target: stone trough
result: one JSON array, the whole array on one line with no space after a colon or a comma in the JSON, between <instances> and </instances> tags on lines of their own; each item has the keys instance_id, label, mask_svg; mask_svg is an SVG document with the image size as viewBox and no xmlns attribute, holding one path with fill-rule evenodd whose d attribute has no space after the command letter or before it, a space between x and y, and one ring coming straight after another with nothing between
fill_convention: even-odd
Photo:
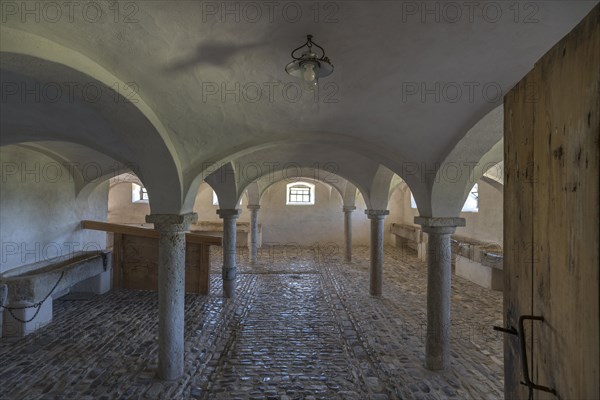
<instances>
[{"instance_id":1,"label":"stone trough","mask_svg":"<svg viewBox=\"0 0 600 400\"><path fill-rule=\"evenodd\" d=\"M0 302L5 307L0 318L0 326L3 337L26 336L52 321L52 300L60 297L72 291L100 294L110 291L111 283L111 251L106 252L79 252L71 254L67 257L61 256L12 269L0 275L0 293L4 291L4 299L0 298Z\"/></svg>"},{"instance_id":2,"label":"stone trough","mask_svg":"<svg viewBox=\"0 0 600 400\"><path fill-rule=\"evenodd\" d=\"M190 224L189 230L193 232L222 237L223 233L223 223L221 222L197 221L197 222ZM236 222L236 238L237 236L236 244L238 247L249 246L250 224L249 222ZM262 225L257 223L257 247L262 247Z\"/></svg>"},{"instance_id":3,"label":"stone trough","mask_svg":"<svg viewBox=\"0 0 600 400\"><path fill-rule=\"evenodd\" d=\"M494 290L502 291L504 278L503 273L503 256L502 249L499 245L491 243L487 243L459 237L453 235L453 248L456 249L455 258L455 274L469 280L481 286Z\"/></svg>"},{"instance_id":4,"label":"stone trough","mask_svg":"<svg viewBox=\"0 0 600 400\"><path fill-rule=\"evenodd\" d=\"M406 245L417 251L418 258L421 260L426 261L427 242L427 235L423 232L419 226L404 224L391 223L390 227L390 231L395 237L395 247L401 248Z\"/></svg>"}]
</instances>

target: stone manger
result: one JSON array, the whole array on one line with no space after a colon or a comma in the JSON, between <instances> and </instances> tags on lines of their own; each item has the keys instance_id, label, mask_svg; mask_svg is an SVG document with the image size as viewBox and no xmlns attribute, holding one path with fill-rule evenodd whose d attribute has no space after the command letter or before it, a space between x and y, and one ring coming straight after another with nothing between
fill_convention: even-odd
<instances>
[{"instance_id":1,"label":"stone manger","mask_svg":"<svg viewBox=\"0 0 600 400\"><path fill-rule=\"evenodd\" d=\"M417 251L418 258L422 260L426 260L427 242L427 235L423 233L420 227L406 224L391 223L390 227L390 231L395 237L395 246L398 247L408 246Z\"/></svg>"},{"instance_id":2,"label":"stone manger","mask_svg":"<svg viewBox=\"0 0 600 400\"><path fill-rule=\"evenodd\" d=\"M502 291L504 278L503 269L503 251L501 246L497 244L483 242L472 239L459 236L453 236L452 241L455 258L455 274L471 281L481 286L494 290Z\"/></svg>"},{"instance_id":3,"label":"stone manger","mask_svg":"<svg viewBox=\"0 0 600 400\"><path fill-rule=\"evenodd\" d=\"M190 224L189 230L192 232L196 232L208 235L212 235L222 237L223 231L223 222L198 221L197 222ZM236 243L237 247L248 246L249 248L250 222L236 222L237 239ZM257 247L261 248L262 242L262 225L257 223Z\"/></svg>"},{"instance_id":4,"label":"stone manger","mask_svg":"<svg viewBox=\"0 0 600 400\"><path fill-rule=\"evenodd\" d=\"M478 240L457 235L452 235L452 261L455 266L455 274L489 289L503 291L503 250L499 244L484 242ZM419 259L426 261L427 245L427 235L417 226L396 223L392 223L389 230L395 237L395 247L407 246L417 251Z\"/></svg>"},{"instance_id":5,"label":"stone manger","mask_svg":"<svg viewBox=\"0 0 600 400\"><path fill-rule=\"evenodd\" d=\"M4 296L0 296L0 302L4 308L0 318L0 329L3 337L17 337L24 336L46 325L52 321L53 300L67 294L71 291L102 294L110 290L111 258L111 251L81 251L40 261L12 269L0 275L0 286L3 287Z\"/></svg>"}]
</instances>

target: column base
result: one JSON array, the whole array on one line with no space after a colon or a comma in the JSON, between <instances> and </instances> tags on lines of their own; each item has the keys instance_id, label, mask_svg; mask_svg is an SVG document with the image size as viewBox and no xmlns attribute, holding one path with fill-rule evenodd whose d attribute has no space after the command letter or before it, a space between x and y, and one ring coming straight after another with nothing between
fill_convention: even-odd
<instances>
[{"instance_id":1,"label":"column base","mask_svg":"<svg viewBox=\"0 0 600 400\"><path fill-rule=\"evenodd\" d=\"M431 359L427 358L426 361L425 366L427 370L434 371L443 371L448 369L449 365L442 359L437 358Z\"/></svg>"}]
</instances>

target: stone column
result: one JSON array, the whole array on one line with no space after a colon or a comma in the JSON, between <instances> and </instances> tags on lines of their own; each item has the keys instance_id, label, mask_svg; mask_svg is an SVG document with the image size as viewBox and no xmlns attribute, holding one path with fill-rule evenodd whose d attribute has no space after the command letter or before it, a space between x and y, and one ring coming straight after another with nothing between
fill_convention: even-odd
<instances>
[{"instance_id":1,"label":"stone column","mask_svg":"<svg viewBox=\"0 0 600 400\"><path fill-rule=\"evenodd\" d=\"M235 209L221 209L216 212L222 220L223 218L223 242L222 246L223 252L223 264L222 268L223 286L223 294L225 298L233 298L235 293L236 265L236 242L237 226L236 222L239 215L239 210Z\"/></svg>"},{"instance_id":2,"label":"stone column","mask_svg":"<svg viewBox=\"0 0 600 400\"><path fill-rule=\"evenodd\" d=\"M258 237L258 212L261 206L257 205L248 205L247 208L251 211L250 228L248 241L249 251L249 259L251 263L255 263L257 259Z\"/></svg>"},{"instance_id":3,"label":"stone column","mask_svg":"<svg viewBox=\"0 0 600 400\"><path fill-rule=\"evenodd\" d=\"M158 246L159 257L158 264L159 329L158 338L159 355L157 376L161 379L168 380L178 379L183 375L184 365L184 311L185 289L185 252L186 248L185 233L190 223L196 221L198 216L194 213L182 215L172 214L154 214L146 216L146 222L154 224L155 229L159 231L160 235Z\"/></svg>"},{"instance_id":4,"label":"stone column","mask_svg":"<svg viewBox=\"0 0 600 400\"><path fill-rule=\"evenodd\" d=\"M370 255L370 294L373 296L381 296L382 292L382 268L383 264L384 226L384 219L389 214L389 210L365 210L365 213L371 221Z\"/></svg>"},{"instance_id":5,"label":"stone column","mask_svg":"<svg viewBox=\"0 0 600 400\"><path fill-rule=\"evenodd\" d=\"M424 232L428 234L427 251L428 276L427 285L427 321L426 344L426 368L430 370L444 370L449 366L450 358L450 329L451 321L450 317L451 295L451 237L457 226L465 226L465 220L461 218L445 218L415 217L415 223L421 225Z\"/></svg>"},{"instance_id":6,"label":"stone column","mask_svg":"<svg viewBox=\"0 0 600 400\"><path fill-rule=\"evenodd\" d=\"M352 262L352 212L357 208L354 206L343 206L344 216L344 226L345 248L345 258L346 262Z\"/></svg>"}]
</instances>

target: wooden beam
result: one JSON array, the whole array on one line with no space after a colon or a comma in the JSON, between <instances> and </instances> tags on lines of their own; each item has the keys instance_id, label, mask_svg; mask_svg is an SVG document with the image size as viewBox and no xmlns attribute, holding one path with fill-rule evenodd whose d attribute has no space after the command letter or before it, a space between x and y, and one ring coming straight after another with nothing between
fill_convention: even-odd
<instances>
[{"instance_id":1,"label":"wooden beam","mask_svg":"<svg viewBox=\"0 0 600 400\"><path fill-rule=\"evenodd\" d=\"M83 229L96 230L134 236L152 238L159 238L159 233L156 229L140 226L126 225L96 221L84 220L80 222ZM222 244L222 238L217 236L212 236L189 232L186 232L186 242L190 243L221 246Z\"/></svg>"}]
</instances>

